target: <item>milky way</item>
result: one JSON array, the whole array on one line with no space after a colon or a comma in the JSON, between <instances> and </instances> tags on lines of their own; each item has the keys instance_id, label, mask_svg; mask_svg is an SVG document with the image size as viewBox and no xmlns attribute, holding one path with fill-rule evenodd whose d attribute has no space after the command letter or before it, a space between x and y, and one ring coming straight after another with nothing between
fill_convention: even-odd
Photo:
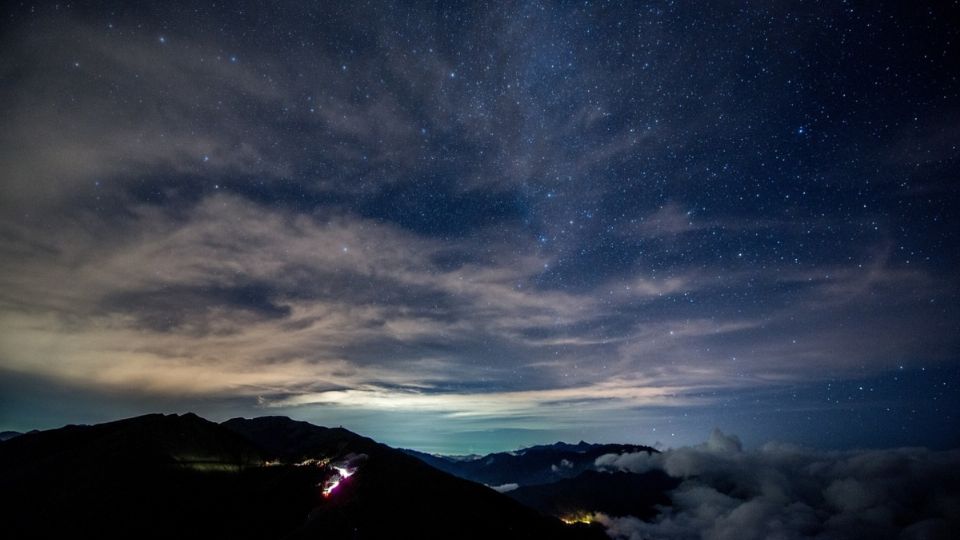
<instances>
[{"instance_id":1,"label":"milky way","mask_svg":"<svg viewBox=\"0 0 960 540\"><path fill-rule=\"evenodd\" d=\"M824 447L919 445L946 447L960 443L957 215L960 125L957 4L628 2L479 4L234 3L157 2L154 6L18 6L5 17L0 65L0 428L19 430L105 420L150 411L195 411L211 418L278 414L350 428L394 444L451 452L487 451L564 438L679 445L699 441L714 426L740 434L748 445L772 439Z\"/></svg>"}]
</instances>

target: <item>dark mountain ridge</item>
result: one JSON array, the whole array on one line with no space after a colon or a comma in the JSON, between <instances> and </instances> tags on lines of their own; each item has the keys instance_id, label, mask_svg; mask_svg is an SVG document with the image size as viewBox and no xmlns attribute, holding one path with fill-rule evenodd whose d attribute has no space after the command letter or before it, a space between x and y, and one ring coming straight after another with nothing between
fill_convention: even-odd
<instances>
[{"instance_id":1,"label":"dark mountain ridge","mask_svg":"<svg viewBox=\"0 0 960 540\"><path fill-rule=\"evenodd\" d=\"M14 438L23 434L23 433L15 431L2 431L0 434L0 442L8 440Z\"/></svg>"},{"instance_id":2,"label":"dark mountain ridge","mask_svg":"<svg viewBox=\"0 0 960 540\"><path fill-rule=\"evenodd\" d=\"M604 538L601 528L571 527L478 484L441 472L413 457L341 428L325 428L280 417L233 419L218 425L191 414L179 415L149 415L92 426L74 426L23 435L0 443L0 488L7 496L3 518L8 538L96 537L101 538L510 538Z\"/></svg>"},{"instance_id":3,"label":"dark mountain ridge","mask_svg":"<svg viewBox=\"0 0 960 540\"><path fill-rule=\"evenodd\" d=\"M623 516L630 515L644 519L651 519L659 513L658 506L669 506L671 502L668 492L676 487L680 482L661 471L652 471L640 474L624 472L604 472L587 470L575 477L562 479L552 483L522 486L505 494L516 500L543 513L569 519L600 512L611 516Z\"/></svg>"},{"instance_id":4,"label":"dark mountain ridge","mask_svg":"<svg viewBox=\"0 0 960 540\"><path fill-rule=\"evenodd\" d=\"M551 483L562 479L575 477L585 471L594 469L595 460L602 455L640 452L657 453L655 449L648 446L624 444L594 444L581 441L576 444L560 442L548 445L539 445L511 452L493 453L471 459L445 457L407 449L403 451L418 458L438 469L463 478L493 486L516 483L521 486Z\"/></svg>"}]
</instances>

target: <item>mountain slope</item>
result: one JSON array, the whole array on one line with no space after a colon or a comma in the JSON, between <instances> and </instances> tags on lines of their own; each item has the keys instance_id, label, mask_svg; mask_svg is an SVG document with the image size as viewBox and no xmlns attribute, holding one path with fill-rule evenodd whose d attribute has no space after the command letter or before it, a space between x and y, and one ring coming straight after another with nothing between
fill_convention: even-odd
<instances>
[{"instance_id":1,"label":"mountain slope","mask_svg":"<svg viewBox=\"0 0 960 540\"><path fill-rule=\"evenodd\" d=\"M653 471L641 474L622 472L611 473L588 470L573 478L562 479L554 483L522 486L506 494L512 498L530 507L547 514L567 518L599 512L615 516L631 515L643 519L653 518L658 512L657 505L670 505L669 491L677 486L679 482L660 471Z\"/></svg>"},{"instance_id":2,"label":"mountain slope","mask_svg":"<svg viewBox=\"0 0 960 540\"><path fill-rule=\"evenodd\" d=\"M225 421L220 425L255 444L269 454L271 458L294 462L319 456L330 456L345 453L349 450L360 451L382 446L372 440L340 427L336 428L328 428L280 416L269 416L250 419L236 418Z\"/></svg>"},{"instance_id":3,"label":"mountain slope","mask_svg":"<svg viewBox=\"0 0 960 540\"><path fill-rule=\"evenodd\" d=\"M402 452L342 429L328 429L279 417L248 420L234 419L223 424L287 459L300 459L311 456L324 455L336 460L348 455L363 454L366 458L352 475L346 480L313 512L305 525L294 536L301 539L322 533L336 537L379 538L400 537L437 538L605 538L600 530L571 528L552 518L547 517L483 486L444 473Z\"/></svg>"},{"instance_id":4,"label":"mountain slope","mask_svg":"<svg viewBox=\"0 0 960 540\"><path fill-rule=\"evenodd\" d=\"M23 433L15 431L2 431L0 434L0 442L8 440L14 438L23 434Z\"/></svg>"},{"instance_id":5,"label":"mountain slope","mask_svg":"<svg viewBox=\"0 0 960 540\"><path fill-rule=\"evenodd\" d=\"M284 474L280 470L262 467L262 451L242 436L189 413L181 416L156 414L91 426L74 426L26 434L0 444L0 489L8 497L4 507L5 534L11 538L97 537L102 538L169 538L186 536L212 538L264 538L277 533L279 537L296 529L311 506L305 500L313 491L320 474Z\"/></svg>"},{"instance_id":6,"label":"mountain slope","mask_svg":"<svg viewBox=\"0 0 960 540\"><path fill-rule=\"evenodd\" d=\"M235 419L220 425L191 415L151 415L92 426L69 426L61 429L27 434L0 443L0 488L8 500L3 507L4 533L9 538L228 538L232 539L317 538L605 538L599 529L568 527L485 487L442 472L396 450L340 428L328 429L280 417L249 420ZM323 492L329 485L337 485L326 497Z\"/></svg>"}]
</instances>

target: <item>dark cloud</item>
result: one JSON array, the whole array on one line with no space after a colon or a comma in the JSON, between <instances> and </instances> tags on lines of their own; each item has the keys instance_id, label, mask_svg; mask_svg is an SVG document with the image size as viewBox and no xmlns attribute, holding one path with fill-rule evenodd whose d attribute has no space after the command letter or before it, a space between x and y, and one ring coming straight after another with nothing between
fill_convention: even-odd
<instances>
[{"instance_id":1,"label":"dark cloud","mask_svg":"<svg viewBox=\"0 0 960 540\"><path fill-rule=\"evenodd\" d=\"M152 331L169 332L205 333L212 331L237 331L239 326L251 323L259 319L283 319L291 314L291 308L277 303L272 299L273 293L268 285L255 283L233 286L191 287L177 286L156 290L113 293L104 298L100 306L104 310L111 313L120 313L131 316L138 325ZM229 323L229 327L211 328L215 323Z\"/></svg>"}]
</instances>

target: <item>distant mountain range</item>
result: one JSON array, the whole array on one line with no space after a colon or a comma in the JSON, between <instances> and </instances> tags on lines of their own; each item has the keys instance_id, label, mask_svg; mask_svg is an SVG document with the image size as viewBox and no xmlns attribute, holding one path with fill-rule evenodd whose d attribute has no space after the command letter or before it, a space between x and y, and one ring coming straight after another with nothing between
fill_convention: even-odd
<instances>
[{"instance_id":1,"label":"distant mountain range","mask_svg":"<svg viewBox=\"0 0 960 540\"><path fill-rule=\"evenodd\" d=\"M560 442L548 445L539 445L512 452L503 452L471 457L434 455L408 449L404 451L439 469L459 477L493 486L516 484L521 485L544 484L567 478L572 478L587 470L593 470L595 460L602 455L609 454L644 452L655 453L656 449L646 446L619 444L592 444L581 441L576 444Z\"/></svg>"},{"instance_id":2,"label":"distant mountain range","mask_svg":"<svg viewBox=\"0 0 960 540\"><path fill-rule=\"evenodd\" d=\"M679 485L679 481L658 470L640 474L621 472L610 473L593 470L586 470L575 477L562 479L552 483L521 486L506 493L511 498L543 513L568 519L593 514L598 512L615 516L629 515L643 519L654 518L659 512L659 506L669 506L671 501L667 493Z\"/></svg>"},{"instance_id":3,"label":"distant mountain range","mask_svg":"<svg viewBox=\"0 0 960 540\"><path fill-rule=\"evenodd\" d=\"M13 431L2 431L0 434L0 442L8 440L23 434L21 432Z\"/></svg>"},{"instance_id":4,"label":"distant mountain range","mask_svg":"<svg viewBox=\"0 0 960 540\"><path fill-rule=\"evenodd\" d=\"M413 450L403 450L438 469L463 478L486 484L504 493L515 500L546 514L567 518L601 512L611 515L631 515L644 518L656 515L658 505L669 505L668 491L676 487L677 481L661 471L652 471L645 474L600 472L595 465L596 458L604 455L641 452L656 453L656 449L646 446L619 444L592 444L581 441L576 444L560 442L548 445L540 445L512 452L493 453L483 456L447 456L428 454Z\"/></svg>"},{"instance_id":5,"label":"distant mountain range","mask_svg":"<svg viewBox=\"0 0 960 540\"><path fill-rule=\"evenodd\" d=\"M474 482L430 466L445 459L399 451L341 428L325 428L281 417L230 420L219 425L192 414L168 415L155 414L91 426L74 426L20 435L0 443L0 489L4 495L2 526L6 538L229 538L233 539L318 538L517 538L606 539L600 525L568 525L547 514L576 501L523 492L530 506ZM537 447L503 460L507 468L497 476L490 465L472 465L483 478L542 478L548 463L579 470L600 449L581 445Z\"/></svg>"}]
</instances>

